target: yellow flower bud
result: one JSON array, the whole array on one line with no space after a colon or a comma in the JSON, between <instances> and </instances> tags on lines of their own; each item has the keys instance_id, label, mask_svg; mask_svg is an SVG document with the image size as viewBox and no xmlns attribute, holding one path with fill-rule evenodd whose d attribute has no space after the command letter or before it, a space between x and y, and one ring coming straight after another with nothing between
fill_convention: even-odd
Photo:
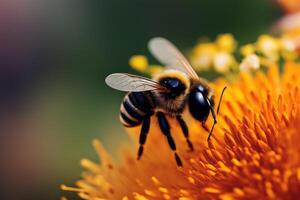
<instances>
[{"instance_id":1,"label":"yellow flower bud","mask_svg":"<svg viewBox=\"0 0 300 200\"><path fill-rule=\"evenodd\" d=\"M134 69L138 71L144 72L147 68L149 64L148 65L148 60L145 56L141 55L135 55L131 57L129 61L129 65Z\"/></svg>"},{"instance_id":2,"label":"yellow flower bud","mask_svg":"<svg viewBox=\"0 0 300 200\"><path fill-rule=\"evenodd\" d=\"M237 43L232 34L221 34L223 35L219 35L216 40L216 44L217 44L221 51L230 52L230 53L234 51L237 45Z\"/></svg>"},{"instance_id":3,"label":"yellow flower bud","mask_svg":"<svg viewBox=\"0 0 300 200\"><path fill-rule=\"evenodd\" d=\"M296 43L290 38L286 37L282 37L280 40L280 46L283 51L289 51L291 52L296 50Z\"/></svg>"},{"instance_id":4,"label":"yellow flower bud","mask_svg":"<svg viewBox=\"0 0 300 200\"><path fill-rule=\"evenodd\" d=\"M234 58L231 54L224 52L220 52L216 54L214 58L214 67L216 71L220 73L224 73L228 71L233 64L235 63L235 59Z\"/></svg>"},{"instance_id":5,"label":"yellow flower bud","mask_svg":"<svg viewBox=\"0 0 300 200\"><path fill-rule=\"evenodd\" d=\"M243 46L240 48L240 53L245 57L250 55L254 53L255 53L255 46L252 44L247 44Z\"/></svg>"},{"instance_id":6,"label":"yellow flower bud","mask_svg":"<svg viewBox=\"0 0 300 200\"><path fill-rule=\"evenodd\" d=\"M284 59L289 60L295 60L297 57L298 56L296 51L297 47L296 43L292 38L284 36L280 39L281 51L281 55Z\"/></svg>"},{"instance_id":7,"label":"yellow flower bud","mask_svg":"<svg viewBox=\"0 0 300 200\"><path fill-rule=\"evenodd\" d=\"M210 67L212 66L214 57L217 52L217 48L215 44L211 43L199 43L194 49L191 58L191 62L193 66L194 66L196 70L206 70Z\"/></svg>"},{"instance_id":8,"label":"yellow flower bud","mask_svg":"<svg viewBox=\"0 0 300 200\"><path fill-rule=\"evenodd\" d=\"M241 71L245 71L256 70L260 68L260 62L259 57L255 54L250 54L252 55L248 55L247 57L243 59L242 63L240 65L240 69Z\"/></svg>"},{"instance_id":9,"label":"yellow flower bud","mask_svg":"<svg viewBox=\"0 0 300 200\"><path fill-rule=\"evenodd\" d=\"M277 39L272 37L269 35L262 35L258 38L256 46L258 51L259 51L265 56L270 59L275 61L278 60L279 56L280 45L278 40Z\"/></svg>"},{"instance_id":10,"label":"yellow flower bud","mask_svg":"<svg viewBox=\"0 0 300 200\"><path fill-rule=\"evenodd\" d=\"M148 73L151 75L154 75L163 71L164 68L162 66L158 65L150 65L148 69Z\"/></svg>"}]
</instances>

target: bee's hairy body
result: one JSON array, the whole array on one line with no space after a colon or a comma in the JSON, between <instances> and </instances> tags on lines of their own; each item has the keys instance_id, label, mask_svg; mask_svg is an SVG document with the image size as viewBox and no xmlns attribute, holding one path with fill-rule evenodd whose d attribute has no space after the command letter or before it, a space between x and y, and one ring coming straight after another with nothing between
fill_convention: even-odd
<instances>
[{"instance_id":1,"label":"bee's hairy body","mask_svg":"<svg viewBox=\"0 0 300 200\"><path fill-rule=\"evenodd\" d=\"M167 70L164 72L153 78L161 84L171 89L167 92L153 91L133 92L129 92L125 97L121 105L120 112L120 119L123 125L127 127L134 127L139 125L143 122L144 118L152 115L157 112L161 112L169 116L174 117L182 114L187 105L192 116L201 122L205 122L209 114L208 106L200 106L192 99L203 96L203 103L205 104L208 98L213 106L214 102L212 92L205 80L199 79L189 79L184 73L174 70Z\"/></svg>"},{"instance_id":2,"label":"bee's hairy body","mask_svg":"<svg viewBox=\"0 0 300 200\"><path fill-rule=\"evenodd\" d=\"M124 98L124 99L121 105L120 112L120 120L124 126L129 127L134 127L140 125L145 117L145 116L149 116L153 115L155 106L151 92L129 92Z\"/></svg>"},{"instance_id":3,"label":"bee's hairy body","mask_svg":"<svg viewBox=\"0 0 300 200\"><path fill-rule=\"evenodd\" d=\"M108 85L117 90L129 92L125 97L121 105L120 112L120 119L123 125L127 127L133 127L141 125L139 140L139 147L137 155L138 160L141 158L150 128L151 124L152 116L156 119L162 134L164 135L170 148L174 153L175 160L178 166L182 166L182 162L177 153L176 145L171 132L171 127L167 117L171 117L175 118L181 129L190 150L195 150L189 138L189 131L186 123L182 116L183 111L187 108L192 117L201 123L204 129L209 132L207 140L209 141L217 121L216 116L219 110L221 100L226 87L222 91L217 108L217 112L214 111L214 100L213 93L206 81L200 78L188 61L176 47L176 46L166 39L158 37L150 40L148 44L149 49L153 56L162 64L166 66L166 70L154 76L152 80L141 76L123 73L118 73L110 74L105 80ZM205 123L210 112L214 120L210 132Z\"/></svg>"}]
</instances>

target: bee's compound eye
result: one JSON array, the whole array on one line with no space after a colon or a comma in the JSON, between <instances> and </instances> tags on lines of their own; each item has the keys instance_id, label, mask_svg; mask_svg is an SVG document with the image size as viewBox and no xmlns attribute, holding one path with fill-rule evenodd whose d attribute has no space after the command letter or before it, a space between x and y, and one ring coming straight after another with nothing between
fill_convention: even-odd
<instances>
[{"instance_id":1,"label":"bee's compound eye","mask_svg":"<svg viewBox=\"0 0 300 200\"><path fill-rule=\"evenodd\" d=\"M208 95L208 91L207 88L204 87L200 85L201 86L196 87L196 91L200 92L204 95L207 96Z\"/></svg>"},{"instance_id":2,"label":"bee's compound eye","mask_svg":"<svg viewBox=\"0 0 300 200\"><path fill-rule=\"evenodd\" d=\"M189 110L192 116L199 121L204 122L202 121L206 121L210 111L209 105L206 98L207 98L206 95L197 88L197 89L190 93L188 102L189 108ZM204 91L205 93L205 90Z\"/></svg>"}]
</instances>

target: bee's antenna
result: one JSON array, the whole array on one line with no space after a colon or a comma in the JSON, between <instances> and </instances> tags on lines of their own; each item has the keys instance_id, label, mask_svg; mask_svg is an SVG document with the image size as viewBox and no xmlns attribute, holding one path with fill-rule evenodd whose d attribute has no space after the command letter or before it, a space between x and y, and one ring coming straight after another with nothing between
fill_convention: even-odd
<instances>
[{"instance_id":1,"label":"bee's antenna","mask_svg":"<svg viewBox=\"0 0 300 200\"><path fill-rule=\"evenodd\" d=\"M216 114L210 101L209 100L208 98L207 100L208 104L212 113L212 114L214 121L214 122L208 137L207 139L208 143L210 141L210 137L211 137L215 126L217 123ZM225 86L222 91L218 105L217 110L217 114L218 114L220 107L223 95L227 87Z\"/></svg>"},{"instance_id":2,"label":"bee's antenna","mask_svg":"<svg viewBox=\"0 0 300 200\"><path fill-rule=\"evenodd\" d=\"M217 113L218 115L219 111L222 99L224 93L227 87L228 86L225 86L222 91L219 102L217 109Z\"/></svg>"},{"instance_id":3,"label":"bee's antenna","mask_svg":"<svg viewBox=\"0 0 300 200\"><path fill-rule=\"evenodd\" d=\"M207 101L209 105L209 107L211 111L214 121L213 125L211 129L208 137L207 140L209 143L210 138L212 135L214 128L217 123L216 115L214 110L209 100L207 98Z\"/></svg>"}]
</instances>

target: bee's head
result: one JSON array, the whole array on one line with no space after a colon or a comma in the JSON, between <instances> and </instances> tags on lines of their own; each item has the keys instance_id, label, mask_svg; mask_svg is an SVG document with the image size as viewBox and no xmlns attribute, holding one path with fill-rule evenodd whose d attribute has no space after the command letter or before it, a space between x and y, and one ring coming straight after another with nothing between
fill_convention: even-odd
<instances>
[{"instance_id":1,"label":"bee's head","mask_svg":"<svg viewBox=\"0 0 300 200\"><path fill-rule=\"evenodd\" d=\"M186 75L183 73L179 71L175 70L166 70L166 71L160 74L156 77L154 78L158 81L160 85L161 85L168 89L167 90L166 94L171 98L175 98L181 95L185 95L187 92L190 85L190 83Z\"/></svg>"}]
</instances>

